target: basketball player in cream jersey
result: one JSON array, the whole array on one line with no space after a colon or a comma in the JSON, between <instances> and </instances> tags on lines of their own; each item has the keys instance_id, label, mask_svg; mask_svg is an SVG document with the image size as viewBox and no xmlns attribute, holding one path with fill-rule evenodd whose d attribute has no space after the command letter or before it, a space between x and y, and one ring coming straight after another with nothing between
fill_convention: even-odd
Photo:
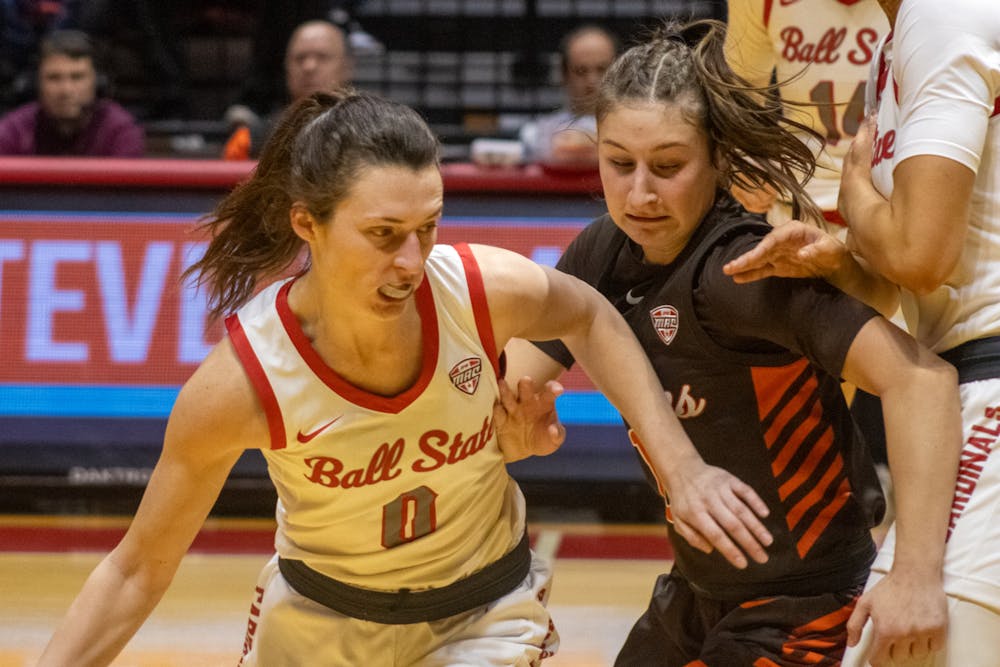
<instances>
[{"instance_id":1,"label":"basketball player in cream jersey","mask_svg":"<svg viewBox=\"0 0 1000 667\"><path fill-rule=\"evenodd\" d=\"M766 561L771 536L760 519L768 509L754 491L723 469L705 464L687 439L638 343L616 309L586 284L506 250L482 246L435 246L444 197L436 138L414 110L375 96L348 90L314 95L292 106L265 147L255 173L219 203L206 224L213 237L203 258L191 268L208 284L213 314L238 311L227 319L227 333L181 390L168 424L164 447L135 519L123 540L94 570L43 654L39 665L107 665L159 601L238 457L247 449L262 450L278 493L276 554L259 576L251 601L242 664L266 667L313 665L342 666L536 665L558 647L556 630L544 606L549 587L550 567L528 548L523 498L504 468L505 460L550 448L560 434L553 415L554 386L536 393L523 378L516 398L502 388L500 352L511 338L564 339L593 379L648 446L652 466L670 489L674 519L686 541L741 568ZM296 276L273 283L293 268Z\"/></svg>"},{"instance_id":2,"label":"basketball player in cream jersey","mask_svg":"<svg viewBox=\"0 0 1000 667\"><path fill-rule=\"evenodd\" d=\"M808 134L799 135L817 154L817 169L805 189L823 212L824 220L814 222L843 238L846 228L836 209L842 162L864 117L864 89L870 62L878 39L888 30L885 17L875 0L728 0L727 60L734 71L755 86L767 86L774 75L786 115L810 127L827 139L821 146ZM780 224L791 218L791 207L784 201L774 201L762 192L756 194L764 202L757 207L767 211L769 223Z\"/></svg>"}]
</instances>

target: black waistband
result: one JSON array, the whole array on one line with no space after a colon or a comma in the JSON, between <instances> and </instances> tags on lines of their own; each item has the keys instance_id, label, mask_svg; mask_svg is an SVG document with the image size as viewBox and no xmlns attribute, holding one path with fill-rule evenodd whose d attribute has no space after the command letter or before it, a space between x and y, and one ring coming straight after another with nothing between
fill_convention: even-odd
<instances>
[{"instance_id":1,"label":"black waistband","mask_svg":"<svg viewBox=\"0 0 1000 667\"><path fill-rule=\"evenodd\" d=\"M959 384L975 381L1000 378L1000 336L993 336L969 341L940 354L943 359L954 365L959 372Z\"/></svg>"},{"instance_id":2,"label":"black waistband","mask_svg":"<svg viewBox=\"0 0 1000 667\"><path fill-rule=\"evenodd\" d=\"M386 624L405 624L438 620L491 603L513 590L526 578L530 569L531 557L528 538L526 533L516 547L496 561L467 577L440 588L416 591L402 589L397 592L384 592L356 587L328 577L312 569L300 560L279 558L279 569L286 581L300 594L339 613L355 618Z\"/></svg>"}]
</instances>

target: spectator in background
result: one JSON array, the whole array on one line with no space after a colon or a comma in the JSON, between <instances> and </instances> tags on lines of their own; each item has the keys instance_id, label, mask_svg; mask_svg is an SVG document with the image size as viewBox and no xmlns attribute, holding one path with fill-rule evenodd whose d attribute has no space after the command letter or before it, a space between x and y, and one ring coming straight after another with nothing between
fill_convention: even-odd
<instances>
[{"instance_id":1,"label":"spectator in background","mask_svg":"<svg viewBox=\"0 0 1000 667\"><path fill-rule=\"evenodd\" d=\"M312 20L299 25L292 34L286 47L285 72L287 93L290 103L302 99L316 92L330 92L348 83L352 74L353 60L345 33L341 28L326 20ZM255 159L273 128L283 108L275 109L262 119L247 106L237 105L227 110L226 117L236 128L223 147L223 158L229 160Z\"/></svg>"},{"instance_id":2,"label":"spectator in background","mask_svg":"<svg viewBox=\"0 0 1000 667\"><path fill-rule=\"evenodd\" d=\"M528 123L520 130L520 139L524 147L526 160L556 167L597 169L596 123L594 117L594 101L597 89L606 71L615 58L620 48L619 40L614 34L599 25L587 24L576 28L564 37L560 45L562 85L566 96L566 105L562 108Z\"/></svg>"},{"instance_id":3,"label":"spectator in background","mask_svg":"<svg viewBox=\"0 0 1000 667\"><path fill-rule=\"evenodd\" d=\"M0 0L0 110L5 111L31 100L34 95L32 82L38 62L38 49L43 35L55 30L80 28L79 22L81 6L80 0Z\"/></svg>"},{"instance_id":4,"label":"spectator in background","mask_svg":"<svg viewBox=\"0 0 1000 667\"><path fill-rule=\"evenodd\" d=\"M0 119L0 155L55 155L141 157L145 149L145 132L129 112L112 100L100 96L92 42L87 34L74 29L52 32L41 42L38 72L38 99L15 109Z\"/></svg>"}]
</instances>

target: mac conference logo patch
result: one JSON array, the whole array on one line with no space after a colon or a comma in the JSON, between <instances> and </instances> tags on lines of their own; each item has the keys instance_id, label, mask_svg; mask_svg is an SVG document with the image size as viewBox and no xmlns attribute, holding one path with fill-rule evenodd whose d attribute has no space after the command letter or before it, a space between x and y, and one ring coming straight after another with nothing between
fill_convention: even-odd
<instances>
[{"instance_id":1,"label":"mac conference logo patch","mask_svg":"<svg viewBox=\"0 0 1000 667\"><path fill-rule=\"evenodd\" d=\"M670 305L663 305L655 308L650 311L650 315L654 329L665 345L670 345L676 335L679 324L679 314L676 308Z\"/></svg>"},{"instance_id":2,"label":"mac conference logo patch","mask_svg":"<svg viewBox=\"0 0 1000 667\"><path fill-rule=\"evenodd\" d=\"M482 369L482 362L480 358L476 357L471 357L463 360L456 364L449 372L449 376L454 386L466 394L473 395L477 390L481 375Z\"/></svg>"}]
</instances>

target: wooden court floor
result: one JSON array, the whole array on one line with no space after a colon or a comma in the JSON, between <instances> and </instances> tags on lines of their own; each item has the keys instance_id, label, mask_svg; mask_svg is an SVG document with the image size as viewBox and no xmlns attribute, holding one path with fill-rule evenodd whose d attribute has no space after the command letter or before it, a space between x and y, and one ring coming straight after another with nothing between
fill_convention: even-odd
<instances>
[{"instance_id":1,"label":"wooden court floor","mask_svg":"<svg viewBox=\"0 0 1000 667\"><path fill-rule=\"evenodd\" d=\"M554 560L556 574L549 604L562 639L558 654L545 662L546 667L603 667L611 664L632 623L644 610L656 576L668 568L670 553L662 525L573 524L536 524L529 527L535 550ZM151 617L113 665L117 667L205 667L236 664L242 645L250 596L259 569L269 557L273 525L269 520L211 519L181 566L173 585ZM33 666L51 632L91 569L123 533L127 519L90 517L28 517L0 516L0 667Z\"/></svg>"}]
</instances>

